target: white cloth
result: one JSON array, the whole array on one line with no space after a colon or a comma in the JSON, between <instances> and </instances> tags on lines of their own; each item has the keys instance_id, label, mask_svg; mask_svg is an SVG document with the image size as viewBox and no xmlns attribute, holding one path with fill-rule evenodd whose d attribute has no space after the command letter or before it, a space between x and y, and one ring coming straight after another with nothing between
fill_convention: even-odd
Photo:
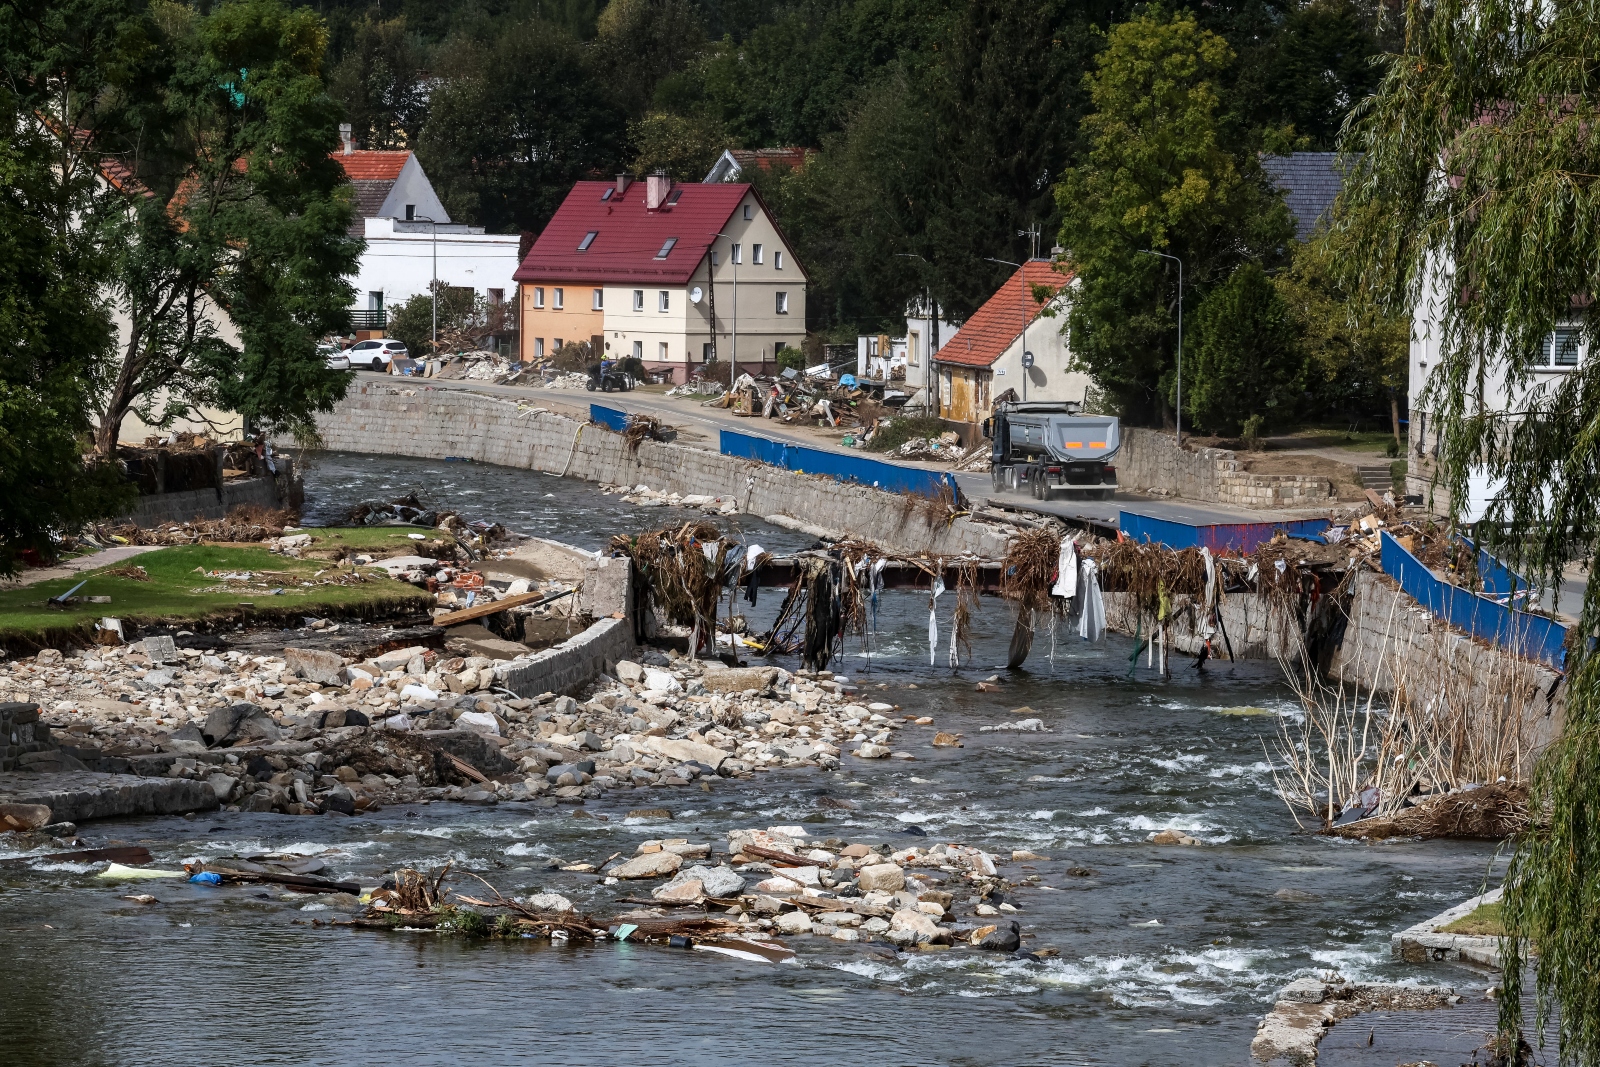
<instances>
[{"instance_id":1,"label":"white cloth","mask_svg":"<svg viewBox=\"0 0 1600 1067\"><path fill-rule=\"evenodd\" d=\"M1217 582L1216 581L1216 564L1208 548L1202 547L1201 551L1206 571L1206 579L1201 620L1201 637L1208 640L1212 635L1215 628L1212 621L1215 615Z\"/></svg>"},{"instance_id":2,"label":"white cloth","mask_svg":"<svg viewBox=\"0 0 1600 1067\"><path fill-rule=\"evenodd\" d=\"M930 603L929 628L930 666L935 665L938 640L938 632L936 610L936 599L946 590L942 577L935 577L933 582Z\"/></svg>"},{"instance_id":3,"label":"white cloth","mask_svg":"<svg viewBox=\"0 0 1600 1067\"><path fill-rule=\"evenodd\" d=\"M1058 561L1058 578L1051 591L1053 595L1069 599L1077 595L1078 575L1078 562L1075 541L1063 540Z\"/></svg>"},{"instance_id":4,"label":"white cloth","mask_svg":"<svg viewBox=\"0 0 1600 1067\"><path fill-rule=\"evenodd\" d=\"M1094 560L1085 558L1082 562L1082 594L1083 606L1080 614L1079 629L1080 637L1086 640L1097 642L1103 639L1106 628L1105 608L1098 577L1098 566Z\"/></svg>"},{"instance_id":5,"label":"white cloth","mask_svg":"<svg viewBox=\"0 0 1600 1067\"><path fill-rule=\"evenodd\" d=\"M762 555L766 554L764 549L760 545L752 544L746 548L746 570L754 570L758 560Z\"/></svg>"}]
</instances>

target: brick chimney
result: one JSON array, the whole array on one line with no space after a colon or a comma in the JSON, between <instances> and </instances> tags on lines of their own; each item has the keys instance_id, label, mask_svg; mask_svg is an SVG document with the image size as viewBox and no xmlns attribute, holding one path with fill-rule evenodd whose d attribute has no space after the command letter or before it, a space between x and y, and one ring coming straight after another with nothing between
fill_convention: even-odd
<instances>
[{"instance_id":1,"label":"brick chimney","mask_svg":"<svg viewBox=\"0 0 1600 1067\"><path fill-rule=\"evenodd\" d=\"M616 177L616 195L620 198L625 194L631 182L631 176L626 173L618 173Z\"/></svg>"},{"instance_id":2,"label":"brick chimney","mask_svg":"<svg viewBox=\"0 0 1600 1067\"><path fill-rule=\"evenodd\" d=\"M664 204L672 184L671 179L663 172L658 172L647 177L646 204L647 210L653 211L657 210Z\"/></svg>"},{"instance_id":3,"label":"brick chimney","mask_svg":"<svg viewBox=\"0 0 1600 1067\"><path fill-rule=\"evenodd\" d=\"M354 143L352 133L352 127L350 123L341 123L339 126L339 131L343 147L343 154L348 155L352 154L354 147Z\"/></svg>"}]
</instances>

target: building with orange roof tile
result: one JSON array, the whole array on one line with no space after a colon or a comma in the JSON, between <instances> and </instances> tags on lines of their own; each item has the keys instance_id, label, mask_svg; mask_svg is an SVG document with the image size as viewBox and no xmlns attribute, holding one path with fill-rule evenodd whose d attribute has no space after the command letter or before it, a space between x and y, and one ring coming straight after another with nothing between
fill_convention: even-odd
<instances>
[{"instance_id":1,"label":"building with orange roof tile","mask_svg":"<svg viewBox=\"0 0 1600 1067\"><path fill-rule=\"evenodd\" d=\"M979 423L991 413L994 403L1003 398L1032 401L1083 401L1092 380L1085 372L1075 369L1064 330L1073 276L1048 259L1033 259L1017 270L941 347L933 362L938 381L939 417L958 422Z\"/></svg>"}]
</instances>

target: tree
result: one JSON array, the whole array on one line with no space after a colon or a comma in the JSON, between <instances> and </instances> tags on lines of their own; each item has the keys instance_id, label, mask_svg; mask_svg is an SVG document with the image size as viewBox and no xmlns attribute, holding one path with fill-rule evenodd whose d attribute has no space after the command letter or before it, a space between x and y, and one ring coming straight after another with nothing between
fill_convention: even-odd
<instances>
[{"instance_id":1,"label":"tree","mask_svg":"<svg viewBox=\"0 0 1600 1067\"><path fill-rule=\"evenodd\" d=\"M151 425L163 425L204 405L234 411L263 428L304 429L316 411L328 410L343 394L349 378L328 373L315 345L320 337L346 324L360 242L348 236L353 204L341 171L330 155L337 142L338 107L322 88L320 66L326 35L314 13L287 10L278 0L234 0L204 16L167 4L155 48L168 59L170 74L140 106L128 130L75 128L76 134L95 144L124 201L111 241L117 252L110 280L111 297L128 324L117 359L93 380L100 414L94 443L102 456L112 454L125 414L134 410Z\"/></svg>"},{"instance_id":2,"label":"tree","mask_svg":"<svg viewBox=\"0 0 1600 1067\"><path fill-rule=\"evenodd\" d=\"M1600 70L1585 58L1600 53L1600 15L1587 4L1451 3L1406 7L1403 47L1390 63L1376 96L1357 108L1342 144L1352 166L1331 230L1342 281L1397 315L1419 305L1437 318L1438 359L1418 404L1428 411L1440 479L1458 509L1473 474L1503 480L1503 488L1476 529L1510 565L1555 589L1569 560L1594 560L1600 523L1600 362L1590 355L1551 388L1530 388L1544 341L1556 325L1576 321L1591 352L1600 334L1600 238L1600 141ZM1538 946L1532 972L1539 999L1534 1028L1541 1037L1555 1005L1562 1064L1600 1064L1600 986L1594 974L1600 951L1600 661L1591 643L1600 621L1600 584L1591 575L1567 657L1565 717L1561 735L1537 760L1528 801L1535 821L1519 838L1505 877L1501 1040L1509 1055L1516 1046L1529 946ZM1512 405L1498 404L1492 391L1502 378Z\"/></svg>"},{"instance_id":3,"label":"tree","mask_svg":"<svg viewBox=\"0 0 1600 1067\"><path fill-rule=\"evenodd\" d=\"M1395 443L1403 445L1400 430L1400 398L1408 387L1410 316L1378 308L1360 294L1342 290L1333 272L1328 245L1319 232L1310 241L1295 244L1290 266L1272 279L1287 306L1300 349L1306 357L1307 384L1314 405L1323 409L1365 412L1375 405L1388 408Z\"/></svg>"},{"instance_id":4,"label":"tree","mask_svg":"<svg viewBox=\"0 0 1600 1067\"><path fill-rule=\"evenodd\" d=\"M1191 308L1245 260L1271 262L1280 256L1294 229L1286 208L1265 181L1248 147L1227 142L1218 119L1218 80L1234 57L1226 42L1181 14L1144 14L1113 29L1088 81L1094 110L1081 124L1089 147L1084 161L1065 175L1056 192L1062 216L1060 239L1080 280L1068 319L1073 351L1124 415L1136 420L1170 419L1175 382L1177 275L1169 262L1146 253L1160 250L1184 261L1185 301Z\"/></svg>"},{"instance_id":5,"label":"tree","mask_svg":"<svg viewBox=\"0 0 1600 1067\"><path fill-rule=\"evenodd\" d=\"M596 67L616 103L630 116L642 116L649 106L658 83L667 76L685 68L706 49L707 33L692 0L610 0L599 16L593 49Z\"/></svg>"},{"instance_id":6,"label":"tree","mask_svg":"<svg viewBox=\"0 0 1600 1067\"><path fill-rule=\"evenodd\" d=\"M631 170L640 177L661 169L678 181L698 182L729 145L726 134L715 119L699 116L689 117L662 111L653 111L629 126L629 138L636 151Z\"/></svg>"},{"instance_id":7,"label":"tree","mask_svg":"<svg viewBox=\"0 0 1600 1067\"><path fill-rule=\"evenodd\" d=\"M582 47L568 34L549 24L532 21L503 27L491 41L457 37L442 49L436 86L417 152L452 216L483 225L492 232L542 229L575 181L598 170L603 174L621 166L624 119L587 68Z\"/></svg>"},{"instance_id":8,"label":"tree","mask_svg":"<svg viewBox=\"0 0 1600 1067\"><path fill-rule=\"evenodd\" d=\"M438 352L474 351L484 349L492 339L507 334L512 327L510 304L492 304L472 287L451 286L440 282L437 312ZM432 293L419 293L402 304L389 316L389 333L418 358L433 353L434 305Z\"/></svg>"},{"instance_id":9,"label":"tree","mask_svg":"<svg viewBox=\"0 0 1600 1067\"><path fill-rule=\"evenodd\" d=\"M364 18L354 26L354 43L329 74L329 93L343 105L356 139L363 148L394 149L414 146L426 114L428 92L425 85L426 52L420 41L408 32L404 15L385 22Z\"/></svg>"},{"instance_id":10,"label":"tree","mask_svg":"<svg viewBox=\"0 0 1600 1067\"><path fill-rule=\"evenodd\" d=\"M1185 366L1185 398L1189 412L1200 427L1218 434L1236 434L1251 416L1260 416L1263 426L1281 425L1293 417L1305 380L1305 362L1296 345L1296 333L1287 304L1259 265L1247 261L1201 302L1194 316L1194 334L1198 342L1191 349L1192 366Z\"/></svg>"}]
</instances>

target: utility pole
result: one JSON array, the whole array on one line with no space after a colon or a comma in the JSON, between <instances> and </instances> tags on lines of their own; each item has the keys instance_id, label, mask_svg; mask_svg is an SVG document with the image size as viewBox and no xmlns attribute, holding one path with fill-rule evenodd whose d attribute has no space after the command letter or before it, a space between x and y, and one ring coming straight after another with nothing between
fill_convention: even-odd
<instances>
[{"instance_id":1,"label":"utility pole","mask_svg":"<svg viewBox=\"0 0 1600 1067\"><path fill-rule=\"evenodd\" d=\"M939 312L938 305L932 294L932 287L925 285L924 292L923 312L930 315L930 329L931 345L925 368L927 390L933 417L940 417L938 381L935 364L935 360L940 347L939 340ZM907 253L896 253L897 257L918 259L931 268L931 262L919 254Z\"/></svg>"},{"instance_id":2,"label":"utility pole","mask_svg":"<svg viewBox=\"0 0 1600 1067\"><path fill-rule=\"evenodd\" d=\"M430 223L432 238L432 286L432 355L437 356L438 352L437 320L438 302L437 251L437 222L432 218L425 216L414 216L414 221L426 221Z\"/></svg>"},{"instance_id":3,"label":"utility pole","mask_svg":"<svg viewBox=\"0 0 1600 1067\"><path fill-rule=\"evenodd\" d=\"M1182 379L1183 300L1183 262L1178 256L1147 250L1140 250L1140 254L1145 254L1174 261L1178 264L1178 287L1177 344L1176 364L1177 368L1176 410L1175 415L1177 444L1181 447Z\"/></svg>"},{"instance_id":4,"label":"utility pole","mask_svg":"<svg viewBox=\"0 0 1600 1067\"><path fill-rule=\"evenodd\" d=\"M736 253L738 246L734 244L731 236L718 231L714 236L727 238L730 242L730 258L732 269L733 297L733 314L730 349L729 394L733 391L736 374L737 332L737 275L738 257Z\"/></svg>"},{"instance_id":5,"label":"utility pole","mask_svg":"<svg viewBox=\"0 0 1600 1067\"><path fill-rule=\"evenodd\" d=\"M1028 285L1023 264L986 256L987 261L1012 266L1018 268L1018 274L1022 313L1023 317L1021 335L1022 356L1020 361L1022 365L1022 401L1026 402L1028 380L1032 359L1026 343L1026 334L1030 319L1028 305ZM1029 231L1020 231L1018 236L1026 236ZM1032 229L1037 230L1036 226Z\"/></svg>"}]
</instances>

